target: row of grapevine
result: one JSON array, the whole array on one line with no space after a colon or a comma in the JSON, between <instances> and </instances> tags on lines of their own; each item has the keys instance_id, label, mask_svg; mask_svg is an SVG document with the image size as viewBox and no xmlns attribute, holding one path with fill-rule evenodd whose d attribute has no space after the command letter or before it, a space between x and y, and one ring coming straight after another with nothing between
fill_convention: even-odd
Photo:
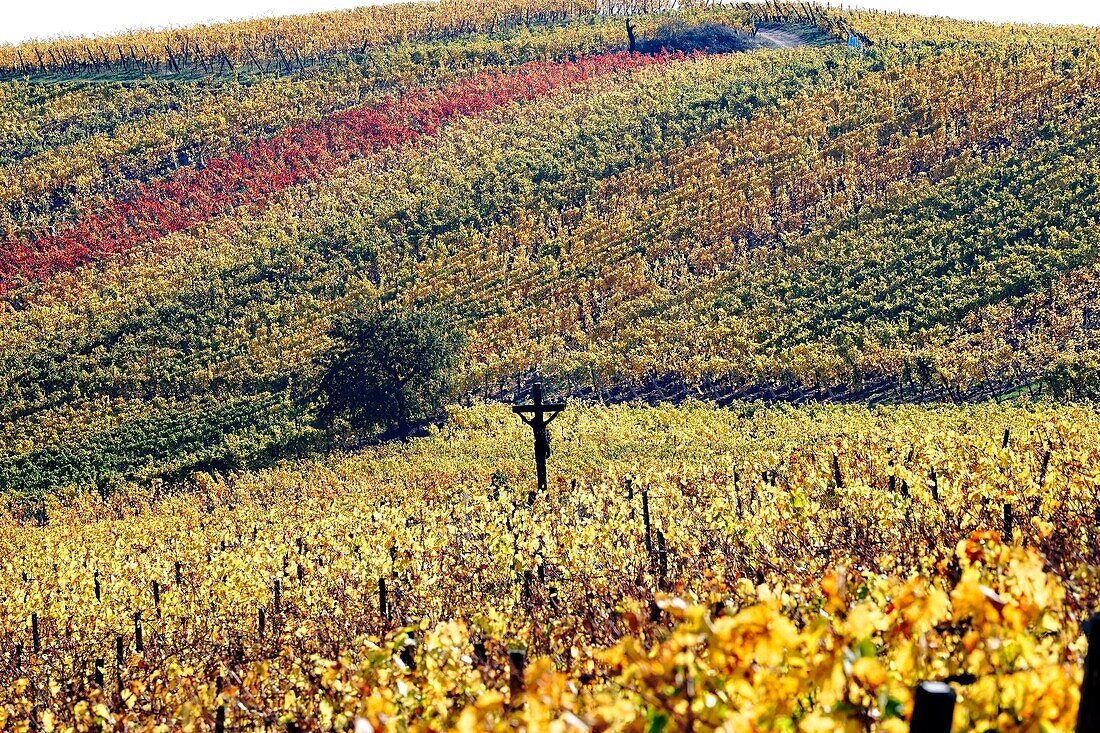
<instances>
[{"instance_id":1,"label":"row of grapevine","mask_svg":"<svg viewBox=\"0 0 1100 733\"><path fill-rule=\"evenodd\" d=\"M422 87L436 87L488 68L512 67L525 62L593 55L622 44L623 29L620 23L605 22L496 37L468 37L459 41L410 43L375 51L356 64L336 67L300 79L236 79L198 82L98 83L75 87L62 86L60 95L42 97L42 85L25 85L13 90L10 109L0 126L10 146L0 149L12 159L0 167L0 220L8 232L36 230L71 222L74 217L93 212L112 199L129 195L138 183L161 178L181 167L199 166L291 128Z\"/></svg>"},{"instance_id":2,"label":"row of grapevine","mask_svg":"<svg viewBox=\"0 0 1100 733\"><path fill-rule=\"evenodd\" d=\"M118 201L60 231L3 243L0 264L0 293L27 281L44 279L138 244L184 229L241 206L260 206L281 189L322 177L333 168L382 149L404 146L423 135L431 135L452 117L479 114L510 103L527 100L561 86L580 83L594 76L662 61L659 57L612 54L556 64L527 63L508 75L491 73L472 76L436 91L411 92L396 102L346 110L322 122L289 129L278 137L257 142L242 153L211 161L200 169L186 168L166 179L142 187L126 200Z\"/></svg>"},{"instance_id":3,"label":"row of grapevine","mask_svg":"<svg viewBox=\"0 0 1100 733\"><path fill-rule=\"evenodd\" d=\"M825 89L815 99L791 101L781 114L766 115L724 131L649 171L632 171L615 179L577 210L551 211L518 227L513 223L482 232L459 234L470 246L462 258L431 259L420 266L411 298L446 292L479 316L503 299L510 304L500 316L487 315L478 359L490 369L564 363L591 343L599 350L594 366L605 374L634 377L653 368L690 374L731 372L751 381L764 345L752 339L756 319L733 313L713 326L749 331L726 334L727 345L701 347L714 311L700 303L727 296L733 287L763 291L761 311L797 317L787 294L793 274L804 270L807 281L820 275L795 263L807 253L829 263L844 261L816 243L819 237L840 237L833 220L862 222L861 211L876 199L903 196L958 173L956 158L965 169L1000 150L1030 145L1037 125L1074 117L1095 90L1096 79L1050 73L1041 57L998 73L977 56L951 56L909 67L901 79L884 84L877 75L852 88ZM562 251L561 261L549 278L545 260L524 246L540 230ZM653 333L662 322L657 309L680 308L694 336ZM1088 116L1075 133L1042 149L1059 158L1072 141L1088 149ZM675 357L675 343L709 362L694 368ZM1082 176L1090 176L1092 157L1083 151L1073 159ZM771 287L761 286L763 259L776 261ZM621 371L623 342L632 343L632 374ZM539 312L540 335L522 315L527 308ZM966 111L981 96L982 119L973 119ZM802 243L793 237L812 228L814 221L823 225ZM761 321L774 321L760 333L776 333L775 316L760 313ZM501 258L480 262L475 252L501 252ZM593 363L582 358L576 368L585 373ZM808 308L819 301L810 286ZM868 269L862 259L853 276ZM838 302L851 303L850 290Z\"/></svg>"},{"instance_id":4,"label":"row of grapevine","mask_svg":"<svg viewBox=\"0 0 1100 733\"><path fill-rule=\"evenodd\" d=\"M220 707L227 729L256 729L272 724L352 729L358 717L379 728L449 729L473 718L480 725L575 719L593 727L616 719L640 726L659 718L709 729L730 718L751 727L817 730L867 722L873 730L903 730L916 680L960 680L959 728L1072 730L1083 648L1077 622L1100 598L1088 566L1096 564L1096 413L1091 408L835 409L728 411L705 408L571 408L555 424L551 492L528 505L530 474L522 425L503 407L454 409L446 426L430 437L319 463L302 463L226 479L200 474L189 492L152 497L146 485L125 486L106 498L79 495L27 506L25 519L5 518L0 546L0 710L8 727L180 723L213 730ZM532 665L524 686L516 687L506 651L525 648Z\"/></svg>"},{"instance_id":5,"label":"row of grapevine","mask_svg":"<svg viewBox=\"0 0 1100 733\"><path fill-rule=\"evenodd\" d=\"M495 33L535 25L545 25L619 11L619 3L605 0L532 0L501 2L490 0L444 0L440 2L415 2L365 7L352 10L226 23L188 28L138 32L97 39L82 38L0 47L0 70L11 76L31 74L164 73L177 75L189 73L208 74L229 72L243 66L263 71L292 73L307 69L303 60L317 61L344 56L394 42L425 39L446 39L469 33ZM654 12L675 7L661 0L646 0L628 11Z\"/></svg>"}]
</instances>

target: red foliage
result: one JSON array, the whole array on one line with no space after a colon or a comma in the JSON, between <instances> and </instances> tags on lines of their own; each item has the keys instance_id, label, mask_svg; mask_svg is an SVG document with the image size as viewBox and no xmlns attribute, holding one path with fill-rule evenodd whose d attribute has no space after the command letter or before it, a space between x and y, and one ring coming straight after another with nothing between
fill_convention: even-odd
<instances>
[{"instance_id":1,"label":"red foliage","mask_svg":"<svg viewBox=\"0 0 1100 733\"><path fill-rule=\"evenodd\" d=\"M450 118L480 114L516 101L521 101L607 73L661 62L669 58L615 52L566 62L533 62L506 72L483 72L439 89L421 89L377 105L346 110L324 120L288 129L276 137L255 142L247 150L216 159L201 169L183 168L166 178L141 185L132 196L113 202L94 214L52 233L46 231L4 243L0 249L0 294L26 283L42 280L189 227L242 206L261 206L286 187L317 179L351 161L380 150L402 146L422 136L435 134Z\"/></svg>"}]
</instances>

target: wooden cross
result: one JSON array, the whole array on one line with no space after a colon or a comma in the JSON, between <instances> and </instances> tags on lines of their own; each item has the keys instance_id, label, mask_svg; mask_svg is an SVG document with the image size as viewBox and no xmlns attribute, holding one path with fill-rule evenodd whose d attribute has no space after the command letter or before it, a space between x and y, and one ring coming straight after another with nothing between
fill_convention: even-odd
<instances>
[{"instance_id":1,"label":"wooden cross","mask_svg":"<svg viewBox=\"0 0 1100 733\"><path fill-rule=\"evenodd\" d=\"M538 491L547 492L547 477L546 460L550 454L549 440L546 429L550 422L567 407L564 403L542 403L542 384L537 382L532 386L531 395L531 405L513 405L513 412L519 415L524 422L532 428L534 435L534 444L537 474Z\"/></svg>"}]
</instances>

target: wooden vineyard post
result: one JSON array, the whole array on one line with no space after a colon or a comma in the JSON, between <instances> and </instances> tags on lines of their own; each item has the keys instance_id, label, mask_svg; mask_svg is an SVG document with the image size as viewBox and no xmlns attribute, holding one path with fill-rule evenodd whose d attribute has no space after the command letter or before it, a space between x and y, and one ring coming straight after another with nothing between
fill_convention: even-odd
<instances>
[{"instance_id":1,"label":"wooden vineyard post","mask_svg":"<svg viewBox=\"0 0 1100 733\"><path fill-rule=\"evenodd\" d=\"M176 74L180 74L180 70L169 45L165 45L166 55L166 59L168 63Z\"/></svg>"},{"instance_id":2,"label":"wooden vineyard post","mask_svg":"<svg viewBox=\"0 0 1100 733\"><path fill-rule=\"evenodd\" d=\"M124 662L124 640L122 636L116 636L115 643L115 650L116 684L119 700L121 700L123 684L122 679L122 670Z\"/></svg>"},{"instance_id":3,"label":"wooden vineyard post","mask_svg":"<svg viewBox=\"0 0 1100 733\"><path fill-rule=\"evenodd\" d=\"M225 708L224 701L221 699L223 686L223 678L218 676L215 683L216 699L218 706L215 712L215 733L224 733L225 727Z\"/></svg>"},{"instance_id":4,"label":"wooden vineyard post","mask_svg":"<svg viewBox=\"0 0 1100 733\"><path fill-rule=\"evenodd\" d=\"M1038 487L1041 491L1044 486L1045 480L1049 466L1051 455L1050 449L1049 448L1045 451L1042 463L1039 480L1038 481Z\"/></svg>"},{"instance_id":5,"label":"wooden vineyard post","mask_svg":"<svg viewBox=\"0 0 1100 733\"><path fill-rule=\"evenodd\" d=\"M398 656L408 669L415 670L416 666L415 650L416 646L416 638L413 634L409 634L406 638L404 646Z\"/></svg>"},{"instance_id":6,"label":"wooden vineyard post","mask_svg":"<svg viewBox=\"0 0 1100 733\"><path fill-rule=\"evenodd\" d=\"M947 684L942 682L926 681L919 684L915 691L913 713L910 725L910 733L950 733L956 699L955 691Z\"/></svg>"},{"instance_id":7,"label":"wooden vineyard post","mask_svg":"<svg viewBox=\"0 0 1100 733\"><path fill-rule=\"evenodd\" d=\"M667 589L667 549L664 534L660 529L656 533L657 542L656 553L659 587L663 590Z\"/></svg>"},{"instance_id":8,"label":"wooden vineyard post","mask_svg":"<svg viewBox=\"0 0 1100 733\"><path fill-rule=\"evenodd\" d=\"M536 464L537 484L538 493L546 494L548 490L546 461L550 454L549 439L545 428L567 407L564 403L543 403L542 383L537 382L532 386L531 395L531 404L525 405L516 405L512 408L514 413L519 414L523 422L531 427L534 434L534 448Z\"/></svg>"},{"instance_id":9,"label":"wooden vineyard post","mask_svg":"<svg viewBox=\"0 0 1100 733\"><path fill-rule=\"evenodd\" d=\"M1094 613L1087 624L1088 649L1085 662L1076 729L1077 733L1091 733L1100 729L1100 613Z\"/></svg>"},{"instance_id":10,"label":"wooden vineyard post","mask_svg":"<svg viewBox=\"0 0 1100 733\"><path fill-rule=\"evenodd\" d=\"M526 664L525 651L520 649L513 649L508 651L509 665L509 680L510 704L514 706L522 693L524 688L524 675Z\"/></svg>"}]
</instances>

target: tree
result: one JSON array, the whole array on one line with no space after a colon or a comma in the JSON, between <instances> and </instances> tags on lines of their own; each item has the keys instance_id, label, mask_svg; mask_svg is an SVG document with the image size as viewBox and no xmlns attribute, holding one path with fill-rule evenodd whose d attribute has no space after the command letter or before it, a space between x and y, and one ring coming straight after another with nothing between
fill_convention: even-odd
<instances>
[{"instance_id":1,"label":"tree","mask_svg":"<svg viewBox=\"0 0 1100 733\"><path fill-rule=\"evenodd\" d=\"M337 418L344 418L353 429L362 431L393 428L406 433L411 423L440 409L451 392L457 352L463 344L463 337L436 310L420 309L402 312L392 308L365 313L359 313L338 320L329 331L336 345L322 360L323 373L318 384L318 422L324 427L331 427Z\"/></svg>"}]
</instances>

